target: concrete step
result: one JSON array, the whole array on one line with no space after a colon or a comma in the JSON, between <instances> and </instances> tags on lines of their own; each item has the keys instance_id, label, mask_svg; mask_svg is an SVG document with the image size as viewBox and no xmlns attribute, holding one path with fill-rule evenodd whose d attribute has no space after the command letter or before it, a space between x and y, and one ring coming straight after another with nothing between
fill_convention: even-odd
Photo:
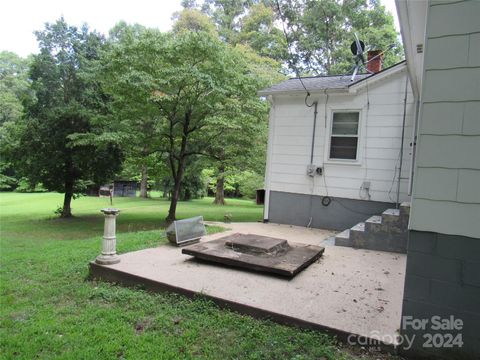
<instances>
[{"instance_id":1,"label":"concrete step","mask_svg":"<svg viewBox=\"0 0 480 360\"><path fill-rule=\"evenodd\" d=\"M357 224L350 229L352 233L353 232L364 232L365 230L365 223L363 222L361 222Z\"/></svg>"},{"instance_id":2,"label":"concrete step","mask_svg":"<svg viewBox=\"0 0 480 360\"><path fill-rule=\"evenodd\" d=\"M407 233L403 234L391 232L382 232L377 233L371 232L366 232L362 235L358 234L352 240L353 247L358 248L372 250L384 251L393 252L406 253Z\"/></svg>"},{"instance_id":3,"label":"concrete step","mask_svg":"<svg viewBox=\"0 0 480 360\"><path fill-rule=\"evenodd\" d=\"M399 223L401 219L400 218L400 210L398 209L386 209L382 214L382 223L385 224L392 224Z\"/></svg>"},{"instance_id":4,"label":"concrete step","mask_svg":"<svg viewBox=\"0 0 480 360\"><path fill-rule=\"evenodd\" d=\"M408 213L409 215L411 204L410 202L402 202L400 205L400 209Z\"/></svg>"},{"instance_id":5,"label":"concrete step","mask_svg":"<svg viewBox=\"0 0 480 360\"><path fill-rule=\"evenodd\" d=\"M408 234L407 228L409 215L410 203L402 203L399 209L387 209L380 215L371 216L365 222L361 222L352 227L336 235L335 240L335 245L374 250L405 253Z\"/></svg>"},{"instance_id":6,"label":"concrete step","mask_svg":"<svg viewBox=\"0 0 480 360\"><path fill-rule=\"evenodd\" d=\"M392 221L388 223L383 223L383 215L369 218L365 223L359 223L350 229L351 247L374 250L397 252L405 252L406 250L407 231L401 225L401 221ZM389 211L387 215L399 217L398 211Z\"/></svg>"},{"instance_id":7,"label":"concrete step","mask_svg":"<svg viewBox=\"0 0 480 360\"><path fill-rule=\"evenodd\" d=\"M357 224L350 229L350 237L352 244L353 247L358 248L365 248L366 244L368 240L368 232L365 231L365 224L366 223L362 222Z\"/></svg>"},{"instance_id":8,"label":"concrete step","mask_svg":"<svg viewBox=\"0 0 480 360\"><path fill-rule=\"evenodd\" d=\"M408 219L406 222L404 217L401 214L399 209L388 209L383 212L381 216L373 216L366 220L366 231L371 233L380 235L387 236L391 233L399 234L400 233L404 233L407 229Z\"/></svg>"},{"instance_id":9,"label":"concrete step","mask_svg":"<svg viewBox=\"0 0 480 360\"><path fill-rule=\"evenodd\" d=\"M408 226L408 224L410 213L410 202L404 202L400 204L400 215L402 218L402 220L400 220Z\"/></svg>"},{"instance_id":10,"label":"concrete step","mask_svg":"<svg viewBox=\"0 0 480 360\"><path fill-rule=\"evenodd\" d=\"M374 231L374 232L379 231L383 228L382 225L382 216L378 215L374 215L365 221L365 230L369 232Z\"/></svg>"},{"instance_id":11,"label":"concrete step","mask_svg":"<svg viewBox=\"0 0 480 360\"><path fill-rule=\"evenodd\" d=\"M350 229L347 229L343 231L335 236L335 245L338 246L345 246L350 247L352 246L352 242L350 238Z\"/></svg>"}]
</instances>

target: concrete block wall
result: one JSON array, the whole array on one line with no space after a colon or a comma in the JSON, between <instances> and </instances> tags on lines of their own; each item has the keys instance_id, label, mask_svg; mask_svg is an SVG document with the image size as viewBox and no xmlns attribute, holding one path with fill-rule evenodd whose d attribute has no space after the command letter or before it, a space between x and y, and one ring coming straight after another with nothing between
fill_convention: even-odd
<instances>
[{"instance_id":1,"label":"concrete block wall","mask_svg":"<svg viewBox=\"0 0 480 360\"><path fill-rule=\"evenodd\" d=\"M310 224L310 227L337 230L343 230L352 226L370 216L381 213L395 204L390 203L371 201L350 199L346 198L330 197L330 203L326 206L322 205L323 196L291 193L275 191L271 191L269 199L269 208L268 221L275 223L303 226Z\"/></svg>"},{"instance_id":2,"label":"concrete block wall","mask_svg":"<svg viewBox=\"0 0 480 360\"><path fill-rule=\"evenodd\" d=\"M407 263L403 309L403 315L427 320L436 315L445 318L453 316L463 321L463 329L445 332L455 334L462 333L463 347L425 347L425 335L442 332L429 328L415 330L411 327L401 329L403 336L417 335L413 349L406 354L411 357L426 356L432 358L459 359L480 359L480 193L479 189L480 173L480 90L480 1L476 0L396 0L406 49L411 49L424 40L425 51L423 65L418 56L407 52L407 60L417 68L411 73L421 85L420 107L409 234L407 249ZM418 17L411 9L420 9L419 3L426 3L426 16ZM414 34L415 38L404 35Z\"/></svg>"},{"instance_id":3,"label":"concrete block wall","mask_svg":"<svg viewBox=\"0 0 480 360\"><path fill-rule=\"evenodd\" d=\"M448 235L431 232L409 231L408 250L403 309L402 315L420 319L429 319L433 316L447 318L452 315L463 321L463 329L456 331L449 330L441 331L428 329L424 331L420 330L416 331L409 327L402 329L402 335L411 336L416 336L413 348L405 353L410 356L427 357L450 359L480 359L480 239L454 235ZM456 333L462 333L463 347L446 348L424 347L426 333L451 333L454 337Z\"/></svg>"}]
</instances>

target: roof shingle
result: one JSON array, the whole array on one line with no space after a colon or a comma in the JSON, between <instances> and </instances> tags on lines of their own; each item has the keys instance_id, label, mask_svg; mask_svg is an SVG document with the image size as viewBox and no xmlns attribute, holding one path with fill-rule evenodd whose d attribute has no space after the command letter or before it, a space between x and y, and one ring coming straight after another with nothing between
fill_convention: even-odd
<instances>
[{"instance_id":1,"label":"roof shingle","mask_svg":"<svg viewBox=\"0 0 480 360\"><path fill-rule=\"evenodd\" d=\"M345 89L359 81L372 75L369 74L360 74L355 77L354 81L351 81L351 75L324 76L312 77L306 77L302 78L306 88L310 91L329 89ZM298 78L292 78L260 91L259 94L263 95L284 92L306 91Z\"/></svg>"},{"instance_id":2,"label":"roof shingle","mask_svg":"<svg viewBox=\"0 0 480 360\"><path fill-rule=\"evenodd\" d=\"M367 78L372 77L385 72L390 71L405 63L405 60L402 61L379 72L374 74L360 74L356 75L354 81L351 81L351 74L341 75L326 76L306 77L302 77L303 82L308 91L315 91L329 89L334 89L339 90L346 89L355 84ZM259 95L263 96L277 93L298 92L304 92L305 90L301 82L298 78L292 78L259 91Z\"/></svg>"}]
</instances>

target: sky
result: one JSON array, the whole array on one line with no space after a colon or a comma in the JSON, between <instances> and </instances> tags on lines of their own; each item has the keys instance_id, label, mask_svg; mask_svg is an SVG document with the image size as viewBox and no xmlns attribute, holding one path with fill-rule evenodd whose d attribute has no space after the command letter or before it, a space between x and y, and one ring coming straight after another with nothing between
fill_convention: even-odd
<instances>
[{"instance_id":1,"label":"sky","mask_svg":"<svg viewBox=\"0 0 480 360\"><path fill-rule=\"evenodd\" d=\"M90 28L105 34L119 21L123 20L130 24L138 23L147 27L155 27L163 31L168 31L172 25L171 15L175 12L181 10L180 0L84 0L80 1L66 0L7 0L2 3L2 9L0 13L0 51L6 50L14 52L23 57L33 53L37 53L38 49L34 31L43 29L46 22L53 22L63 15L68 24L80 26L84 23L88 24ZM397 29L398 25L394 0L380 0L394 16Z\"/></svg>"}]
</instances>

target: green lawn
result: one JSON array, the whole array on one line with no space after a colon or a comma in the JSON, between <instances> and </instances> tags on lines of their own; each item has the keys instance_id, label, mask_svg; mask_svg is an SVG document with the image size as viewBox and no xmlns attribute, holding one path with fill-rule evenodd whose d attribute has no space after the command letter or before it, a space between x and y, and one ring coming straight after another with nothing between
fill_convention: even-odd
<instances>
[{"instance_id":1,"label":"green lawn","mask_svg":"<svg viewBox=\"0 0 480 360\"><path fill-rule=\"evenodd\" d=\"M62 202L62 196L54 193L29 194L1 193L0 198L1 213L0 272L1 279L0 336L0 358L5 359L59 358L72 359L177 359L184 358L231 359L333 359L352 358L351 352L337 346L332 338L320 333L303 331L258 320L220 309L202 298L191 300L172 294L154 294L138 289L132 289L88 279L88 263L98 255L103 227L103 216L98 209L109 206L108 199L84 197L74 201L72 207L75 218L66 220L54 218L53 212ZM163 199L114 199L114 206L122 209L118 221L118 249L120 253L155 246L165 242L161 229L169 204ZM180 218L202 214L206 220L222 220L225 213L231 213L233 221L256 221L261 219L262 209L251 201L229 200L226 207L211 206L212 198L180 203L178 213ZM208 231L220 231L217 227Z\"/></svg>"}]
</instances>

